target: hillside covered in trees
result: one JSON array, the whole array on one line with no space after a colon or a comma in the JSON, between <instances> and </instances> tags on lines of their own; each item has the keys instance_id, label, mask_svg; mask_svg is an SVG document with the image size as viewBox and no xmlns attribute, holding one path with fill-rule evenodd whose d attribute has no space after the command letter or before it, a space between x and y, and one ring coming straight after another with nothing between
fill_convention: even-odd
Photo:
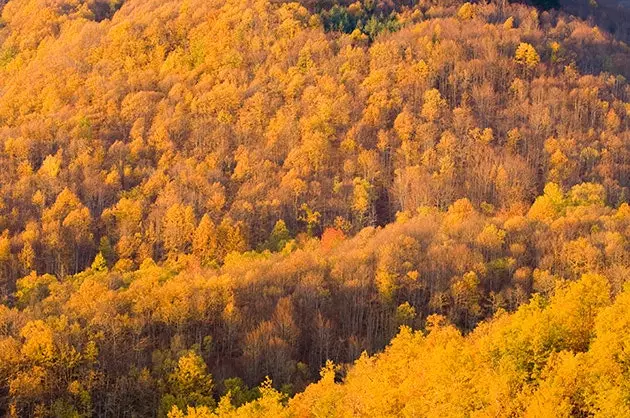
<instances>
[{"instance_id":1,"label":"hillside covered in trees","mask_svg":"<svg viewBox=\"0 0 630 418\"><path fill-rule=\"evenodd\" d=\"M19 416L312 416L630 416L630 379L627 372L627 280L630 274L630 52L619 29L613 34L562 11L500 1L469 3L457 0L382 1L154 0L8 0L0 8L0 415Z\"/></svg>"},{"instance_id":2,"label":"hillside covered in trees","mask_svg":"<svg viewBox=\"0 0 630 418\"><path fill-rule=\"evenodd\" d=\"M625 417L630 415L628 404L627 350L629 326L630 289L626 289L611 303L608 284L604 277L590 274L569 285L558 288L556 295L548 300L536 297L512 315L502 313L464 337L440 316L429 316L426 334L404 327L384 353L371 357L363 354L350 369L342 384L335 383L336 367L330 362L322 369L320 381L289 401L266 382L261 387L261 399L236 409L232 405L230 396L223 397L215 414L206 406L188 408L186 415L177 407L168 416L172 418L189 417L201 418L230 417L374 416L447 417L482 416L574 417L592 416Z\"/></svg>"}]
</instances>

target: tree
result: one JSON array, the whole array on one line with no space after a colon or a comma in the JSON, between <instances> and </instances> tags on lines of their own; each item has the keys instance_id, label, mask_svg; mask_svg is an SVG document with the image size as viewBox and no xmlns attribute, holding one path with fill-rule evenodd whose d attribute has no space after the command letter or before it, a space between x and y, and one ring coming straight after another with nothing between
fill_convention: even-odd
<instances>
[{"instance_id":1,"label":"tree","mask_svg":"<svg viewBox=\"0 0 630 418\"><path fill-rule=\"evenodd\" d=\"M516 62L530 69L534 69L540 62L540 58L535 48L530 44L521 42L518 46L515 53L515 58Z\"/></svg>"},{"instance_id":2,"label":"tree","mask_svg":"<svg viewBox=\"0 0 630 418\"><path fill-rule=\"evenodd\" d=\"M281 219L276 222L272 231L269 238L269 245L272 250L277 251L281 251L289 240L291 239L290 233L284 221Z\"/></svg>"},{"instance_id":3,"label":"tree","mask_svg":"<svg viewBox=\"0 0 630 418\"><path fill-rule=\"evenodd\" d=\"M215 225L206 213L202 218L194 233L192 241L192 252L200 261L202 265L207 265L215 259L218 246L217 240L216 229Z\"/></svg>"},{"instance_id":4,"label":"tree","mask_svg":"<svg viewBox=\"0 0 630 418\"><path fill-rule=\"evenodd\" d=\"M528 217L549 223L559 215L560 215L565 207L566 203L564 194L561 188L556 183L550 183L545 186L543 195L538 197L529 210Z\"/></svg>"},{"instance_id":5,"label":"tree","mask_svg":"<svg viewBox=\"0 0 630 418\"><path fill-rule=\"evenodd\" d=\"M357 219L357 224L363 226L367 220L369 222L372 217L370 213L372 208L373 192L373 187L367 180L357 177L354 181L353 199L352 208Z\"/></svg>"},{"instance_id":6,"label":"tree","mask_svg":"<svg viewBox=\"0 0 630 418\"><path fill-rule=\"evenodd\" d=\"M460 278L456 278L452 285L452 291L456 308L458 314L463 315L463 321L470 327L475 324L477 317L481 314L479 284L480 286L480 281L476 273L472 272L468 272Z\"/></svg>"},{"instance_id":7,"label":"tree","mask_svg":"<svg viewBox=\"0 0 630 418\"><path fill-rule=\"evenodd\" d=\"M221 261L229 254L233 252L242 252L246 250L247 246L243 225L241 222L237 222L233 223L229 218L224 218L217 228L216 237L217 235L217 259Z\"/></svg>"},{"instance_id":8,"label":"tree","mask_svg":"<svg viewBox=\"0 0 630 418\"><path fill-rule=\"evenodd\" d=\"M192 207L176 203L168 208L162 221L163 239L165 249L170 256L174 256L186 253L190 251L196 224L194 213Z\"/></svg>"},{"instance_id":9,"label":"tree","mask_svg":"<svg viewBox=\"0 0 630 418\"><path fill-rule=\"evenodd\" d=\"M201 357L193 351L189 351L181 356L178 360L176 368L168 377L167 383L169 388L168 393L163 396L161 402L161 415L165 416L175 407L185 411L188 406L193 407L206 406L212 408L216 405L212 393L214 385L211 375L207 373L207 366Z\"/></svg>"},{"instance_id":10,"label":"tree","mask_svg":"<svg viewBox=\"0 0 630 418\"><path fill-rule=\"evenodd\" d=\"M490 224L485 226L483 230L479 234L476 239L477 243L486 251L495 252L499 251L503 245L505 241L506 232L498 228L493 224Z\"/></svg>"},{"instance_id":11,"label":"tree","mask_svg":"<svg viewBox=\"0 0 630 418\"><path fill-rule=\"evenodd\" d=\"M321 245L326 251L333 248L345 239L345 235L343 231L337 228L327 227L322 234L321 239Z\"/></svg>"},{"instance_id":12,"label":"tree","mask_svg":"<svg viewBox=\"0 0 630 418\"><path fill-rule=\"evenodd\" d=\"M473 18L475 14L474 6L470 3L466 2L458 9L457 16L462 20L468 20Z\"/></svg>"},{"instance_id":13,"label":"tree","mask_svg":"<svg viewBox=\"0 0 630 418\"><path fill-rule=\"evenodd\" d=\"M106 271L107 269L107 262L105 258L101 252L98 252L91 266L91 269L95 271Z\"/></svg>"},{"instance_id":14,"label":"tree","mask_svg":"<svg viewBox=\"0 0 630 418\"><path fill-rule=\"evenodd\" d=\"M66 188L57 197L54 204L42 214L42 231L47 249L50 255L49 262L53 264L58 275L62 276L69 272L78 272L88 261L91 251L93 235L91 231L92 219L88 208L83 205L76 195Z\"/></svg>"},{"instance_id":15,"label":"tree","mask_svg":"<svg viewBox=\"0 0 630 418\"><path fill-rule=\"evenodd\" d=\"M307 225L307 231L309 235L312 235L315 229L319 226L321 216L320 212L311 209L306 203L301 206L302 213L299 219Z\"/></svg>"},{"instance_id":16,"label":"tree","mask_svg":"<svg viewBox=\"0 0 630 418\"><path fill-rule=\"evenodd\" d=\"M422 107L421 115L430 122L434 122L438 120L443 114L447 108L447 104L445 99L443 99L440 93L437 89L432 89L425 92L424 97L424 103Z\"/></svg>"}]
</instances>

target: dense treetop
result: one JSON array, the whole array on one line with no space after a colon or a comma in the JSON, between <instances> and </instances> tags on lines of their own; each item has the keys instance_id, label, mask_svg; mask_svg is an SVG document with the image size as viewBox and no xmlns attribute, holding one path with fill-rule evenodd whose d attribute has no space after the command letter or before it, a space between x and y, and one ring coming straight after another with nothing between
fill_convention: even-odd
<instances>
[{"instance_id":1,"label":"dense treetop","mask_svg":"<svg viewBox=\"0 0 630 418\"><path fill-rule=\"evenodd\" d=\"M0 414L19 416L207 416L211 413L308 416L361 414L458 416L474 414L541 416L550 404L558 414L623 416L628 410L623 352L624 319L610 320L623 310L630 264L630 50L621 37L557 10L542 10L509 2L467 3L458 0L287 2L260 0L128 0L124 1L10 0L0 9ZM408 327L379 355L402 326Z\"/></svg>"},{"instance_id":2,"label":"dense treetop","mask_svg":"<svg viewBox=\"0 0 630 418\"><path fill-rule=\"evenodd\" d=\"M3 8L0 35L0 139L2 143L0 183L0 230L9 242L9 253L2 257L4 292L14 290L14 280L32 269L61 276L85 269L100 250L110 264L119 261L139 266L147 256L157 261L193 250L193 234L201 225L235 237L228 242L222 239L207 259L220 262L229 251L260 248L280 218L293 235L303 232L319 235L325 227L344 224L347 233L392 221L396 213L427 205L445 208L462 196L500 211L523 211L550 181L566 190L584 181L604 185L607 202L614 206L627 199L630 176L628 161L628 75L629 49L602 31L555 11L544 12L518 5L474 5L455 2L421 2L412 7L369 6L359 3L315 13L296 3L273 4L262 1L130 1L104 9L104 3L12 0ZM341 33L335 30L346 15L355 23ZM383 25L370 29L370 20Z\"/></svg>"}]
</instances>

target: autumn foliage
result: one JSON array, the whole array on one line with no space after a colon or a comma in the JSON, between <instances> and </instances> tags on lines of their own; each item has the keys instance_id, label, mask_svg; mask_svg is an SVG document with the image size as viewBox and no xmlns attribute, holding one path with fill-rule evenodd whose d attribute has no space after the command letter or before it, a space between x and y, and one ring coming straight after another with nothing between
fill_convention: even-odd
<instances>
[{"instance_id":1,"label":"autumn foliage","mask_svg":"<svg viewBox=\"0 0 630 418\"><path fill-rule=\"evenodd\" d=\"M153 0L0 0L0 416L135 416L630 416L626 348L630 258L630 53L622 32L611 33L559 10L543 10L504 1L468 2L457 0L383 1Z\"/></svg>"}]
</instances>

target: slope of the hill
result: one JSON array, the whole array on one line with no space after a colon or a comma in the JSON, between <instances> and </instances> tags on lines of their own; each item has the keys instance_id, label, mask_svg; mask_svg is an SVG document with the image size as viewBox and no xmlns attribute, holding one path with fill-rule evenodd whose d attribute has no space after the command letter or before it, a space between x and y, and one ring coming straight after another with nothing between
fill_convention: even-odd
<instances>
[{"instance_id":1,"label":"slope of the hill","mask_svg":"<svg viewBox=\"0 0 630 418\"><path fill-rule=\"evenodd\" d=\"M368 13L359 3L334 13L314 14L296 4L273 4L262 1L128 1L110 6L111 20L96 15L94 2L12 0L3 8L0 29L0 229L0 272L4 295L15 289L15 279L34 270L62 276L87 268L99 250L111 264L119 261L137 266L147 257L162 260L183 253L195 253L207 263L220 262L230 251L263 248L276 222L282 218L293 236L303 232L318 235L328 226L337 226L352 235L366 226L387 224L398 211L414 210L421 205L447 206L462 197L494 209L518 211L528 206L550 180L566 189L585 181L601 183L612 206L627 200L630 177L628 146L628 86L622 75L630 73L628 48L604 33L570 17L516 5L462 5L458 2L425 2L385 17L359 20ZM359 27L348 34L331 30L351 15ZM204 228L219 240L194 241Z\"/></svg>"},{"instance_id":2,"label":"slope of the hill","mask_svg":"<svg viewBox=\"0 0 630 418\"><path fill-rule=\"evenodd\" d=\"M501 310L514 311L535 293L542 295L521 312L539 308L553 292L584 275L618 299L629 274L630 110L630 49L603 31L562 13L506 3L472 4L459 1L291 3L257 0L132 0L107 2L91 0L10 0L1 10L0 37L0 414L14 416L159 416L191 406L212 406L228 392L235 407L261 396L272 405L278 394L268 387L250 390L270 375L276 388L290 394L304 389L327 359L343 364L383 349L403 323L422 330L431 314L439 313L465 334ZM498 376L518 399L498 412L522 413L526 400L543 380L523 374L531 365L515 368L508 358L546 368L549 351L587 351L593 324L585 322L578 342L559 328L554 341L542 337L543 352L515 346L505 361L498 351ZM499 382L468 398L481 410L507 393ZM590 392L569 394L576 411L607 411ZM334 389L342 415L355 394ZM590 318L600 305L576 305L577 314ZM484 331L485 324L461 342L463 351ZM440 403L421 396L416 407L429 409ZM534 328L548 325L543 313L530 323ZM313 387L300 397L305 415ZM414 350L424 350L425 337L415 336ZM581 328L569 314L563 326ZM621 403L625 392L618 392L610 405ZM551 392L563 386L549 381Z\"/></svg>"},{"instance_id":3,"label":"slope of the hill","mask_svg":"<svg viewBox=\"0 0 630 418\"><path fill-rule=\"evenodd\" d=\"M584 275L597 275L598 287L618 298L630 274L630 208L626 203L616 210L604 206L603 187L590 184L578 185L565 195L552 183L524 216L488 215L477 210L466 200L459 200L446 211L425 207L382 229L367 228L350 240L337 230L328 230L320 240L304 238L286 243L281 253L230 254L220 269L201 268L193 255L159 266L147 258L138 270L127 271L122 264L110 270L101 256L83 273L60 280L51 275L29 275L18 281L16 308L0 307L0 406L18 416L70 413L105 416L164 416L175 405L185 411L187 405L212 407L220 396L230 392L235 406L260 396L255 387L269 375L276 387L289 394L302 390L329 358L339 365L356 360L364 349L370 353L382 350L401 324L423 329L430 314L438 313L462 330L470 330L481 320L526 303L534 291L539 294L534 306L542 305L555 288L562 287ZM591 315L588 307L566 304L566 314L554 323L582 334L578 342L568 341L562 332L530 353L528 346L518 347L521 369L513 370L511 362L493 372L515 391L537 388L524 374L532 360L542 368L550 351L587 347L592 324L580 321L580 315ZM504 344L522 344L533 337L504 331ZM549 327L547 316L535 316L527 327ZM505 397L504 386L499 393L481 395L484 401ZM353 404L354 389L350 389L341 411ZM273 241L281 242L287 238L279 227ZM425 367L438 367L442 362L430 357ZM483 372L483 364L473 364L471 372ZM490 384L484 376L479 376L478 387ZM487 346L478 355L494 355ZM383 394L375 387L369 398ZM372 406L366 404L361 411L367 414ZM437 389L441 381L428 381Z\"/></svg>"},{"instance_id":4,"label":"slope of the hill","mask_svg":"<svg viewBox=\"0 0 630 418\"><path fill-rule=\"evenodd\" d=\"M282 394L263 384L261 399L237 409L231 406L227 397L214 414L206 407L189 407L186 414L176 407L169 414L169 418L190 417L200 418L221 417L451 417L480 416L507 417L521 416L532 417L630 417L627 354L630 326L630 287L611 303L609 289L605 278L597 275L585 275L577 282L559 288L549 301L537 297L511 315L499 314L465 337L438 316L431 317L427 332L413 332L404 327L384 353L371 357L364 355L351 367L342 384L335 383L336 368L331 362L323 369L321 381L283 405Z\"/></svg>"}]
</instances>

